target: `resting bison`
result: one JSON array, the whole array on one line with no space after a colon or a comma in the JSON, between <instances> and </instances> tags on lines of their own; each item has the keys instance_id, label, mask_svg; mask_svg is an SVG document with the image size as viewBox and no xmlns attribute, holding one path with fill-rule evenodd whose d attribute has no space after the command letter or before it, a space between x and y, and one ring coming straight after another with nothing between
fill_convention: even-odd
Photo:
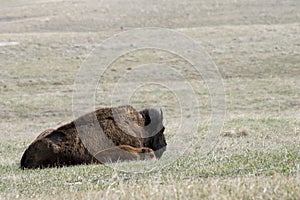
<instances>
[{"instance_id":1,"label":"resting bison","mask_svg":"<svg viewBox=\"0 0 300 200\"><path fill-rule=\"evenodd\" d=\"M57 167L81 164L86 164L97 163L102 164L106 162L113 162L125 160L139 160L160 158L163 153L166 149L166 143L164 135L163 117L162 113L154 109L146 109L139 112L130 106L123 106L112 108L100 108L56 129L50 129L43 132L33 141L23 154L21 161L21 168L34 168Z\"/></svg>"}]
</instances>

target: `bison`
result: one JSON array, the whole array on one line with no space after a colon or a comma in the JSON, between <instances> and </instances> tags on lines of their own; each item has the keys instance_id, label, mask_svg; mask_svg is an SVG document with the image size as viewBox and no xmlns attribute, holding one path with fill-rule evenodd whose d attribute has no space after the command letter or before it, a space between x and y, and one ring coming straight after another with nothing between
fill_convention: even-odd
<instances>
[{"instance_id":1,"label":"bison","mask_svg":"<svg viewBox=\"0 0 300 200\"><path fill-rule=\"evenodd\" d=\"M146 109L139 112L135 110L131 105L117 107L96 109L95 111L82 116L73 121L62 126L56 129L50 129L43 132L33 141L25 151L21 159L21 169L28 168L33 169L37 168L56 167L84 164L90 164L94 163L101 164L108 162L126 161L131 160L159 159L165 150L167 145L164 134L165 127L163 125L163 112L155 109Z\"/></svg>"}]
</instances>

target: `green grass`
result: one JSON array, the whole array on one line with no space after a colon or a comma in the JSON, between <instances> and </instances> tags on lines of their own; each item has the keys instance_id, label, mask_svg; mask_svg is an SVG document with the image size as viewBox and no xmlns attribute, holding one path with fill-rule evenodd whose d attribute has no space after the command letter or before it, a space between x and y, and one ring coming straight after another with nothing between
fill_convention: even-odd
<instances>
[{"instance_id":1,"label":"green grass","mask_svg":"<svg viewBox=\"0 0 300 200\"><path fill-rule=\"evenodd\" d=\"M165 24L199 42L217 65L223 81L226 97L226 114L221 132L217 133L219 142L210 154L206 155L201 150L203 138L208 137L211 111L211 97L204 79L185 61L168 52L149 49L129 53L116 60L105 72L104 76L100 79L95 98L96 106L109 106L111 101L111 91L122 75L133 70L135 66L147 63L157 63L173 67L190 82L199 101L200 123L193 138L195 142L184 155L158 170L148 173L127 173L102 165L88 165L38 170L20 170L19 163L22 155L27 147L41 131L59 126L73 119L72 104L72 89L78 71L94 46L120 30L102 27L119 26L117 21L105 19L106 26L94 24L98 15L93 15L95 6L99 13L107 12L95 4L84 2L75 2L80 5L73 10L73 1L56 2L44 4L42 10L27 6L27 1L4 1L4 5L17 5L1 11L4 21L6 16L22 20L3 22L4 29L11 27L11 34L2 28L0 35L1 42L18 41L21 45L0 47L0 199L163 199L299 199L300 189L300 103L300 65L300 36L299 16L296 12L295 1L284 2L260 1L240 2L229 0L222 2L208 1L189 5L191 10L191 16L187 21L184 17L189 10L180 9L175 13L167 13L157 21L156 16L146 15L130 18L125 29L140 26L140 17L161 25L161 20L165 20ZM171 141L180 125L181 110L175 93L157 85L148 85L138 88L129 98L134 107L141 109L153 103L164 107L167 143ZM146 166L159 165L168 157L162 157L161 161L143 163L139 162L123 163L117 166L119 170L125 168L141 170ZM65 13L59 12L55 9L63 7L71 14L73 21ZM76 32L79 25L95 32ZM45 15L51 14L49 28L45 27ZM30 18L23 19L23 7ZM246 135L233 134L245 129ZM116 1L112 1L112 7L117 6ZM82 13L86 13L87 18L82 18ZM60 27L71 22L69 27ZM188 8L186 1L181 3ZM127 98L129 94L124 94L123 99Z\"/></svg>"},{"instance_id":2,"label":"green grass","mask_svg":"<svg viewBox=\"0 0 300 200\"><path fill-rule=\"evenodd\" d=\"M136 174L120 172L103 165L77 166L57 169L27 170L20 170L18 164L6 165L0 165L0 173L6 175L2 177L0 184L0 192L5 196L10 197L31 198L45 196L51 197L53 195L63 197L67 194L74 195L92 194L106 192L117 192L112 196L124 199L131 193L128 193L123 197L122 189L128 192L129 188L140 188L140 193L134 192L134 197L137 198L141 197L154 198L147 190L157 189L161 192L155 195L162 195L162 191L167 191L171 188L177 188L178 192L165 194L168 197L190 195L194 198L198 198L206 196L211 198L214 194L213 191L206 190L204 185L210 189L215 188L219 190L228 190L228 193L222 194L224 198L234 197L236 195L243 197L247 197L250 193L239 194L236 187L241 187L241 185L247 185L254 181L258 181L254 189L258 192L263 188L266 181L270 185L264 195L275 195L273 185L279 184L271 180L278 179L285 182L288 178L291 193L284 197L296 198L299 191L296 181L298 177L299 165L299 147L287 149L282 149L277 152L268 153L248 150L243 153L230 155L211 155L200 159L197 154L189 155L183 157L159 171L141 174ZM196 188L192 194L185 194L184 191L192 188ZM284 195L285 191L281 188L277 188L279 195ZM262 194L252 194L254 198ZM129 163L133 168L135 164ZM16 150L7 148L11 151ZM235 182L239 179L240 183Z\"/></svg>"}]
</instances>

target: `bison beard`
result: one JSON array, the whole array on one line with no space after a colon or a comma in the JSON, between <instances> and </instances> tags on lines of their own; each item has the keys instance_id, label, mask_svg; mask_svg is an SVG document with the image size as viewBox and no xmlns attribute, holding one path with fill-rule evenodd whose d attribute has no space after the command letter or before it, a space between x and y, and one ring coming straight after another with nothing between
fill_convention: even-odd
<instances>
[{"instance_id":1,"label":"bison beard","mask_svg":"<svg viewBox=\"0 0 300 200\"><path fill-rule=\"evenodd\" d=\"M165 128L162 123L163 119L162 113L154 109L146 109L139 112L130 106L123 106L111 108L100 108L93 112L80 117L77 119L56 129L50 129L43 132L33 141L25 151L21 159L21 168L34 168L57 167L82 164L90 164L95 163L102 164L106 162L112 162L128 160L140 160L160 158L166 149L166 141L163 133ZM102 132L95 128L95 118L101 127ZM80 138L77 131L80 130Z\"/></svg>"}]
</instances>

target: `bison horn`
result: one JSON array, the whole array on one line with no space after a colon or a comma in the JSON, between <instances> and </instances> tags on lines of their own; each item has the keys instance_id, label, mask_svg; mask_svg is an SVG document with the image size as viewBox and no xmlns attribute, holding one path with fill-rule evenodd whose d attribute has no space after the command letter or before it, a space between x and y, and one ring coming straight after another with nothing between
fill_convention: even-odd
<instances>
[{"instance_id":1,"label":"bison horn","mask_svg":"<svg viewBox=\"0 0 300 200\"><path fill-rule=\"evenodd\" d=\"M163 112L161 107L160 109L161 121L163 121Z\"/></svg>"}]
</instances>

